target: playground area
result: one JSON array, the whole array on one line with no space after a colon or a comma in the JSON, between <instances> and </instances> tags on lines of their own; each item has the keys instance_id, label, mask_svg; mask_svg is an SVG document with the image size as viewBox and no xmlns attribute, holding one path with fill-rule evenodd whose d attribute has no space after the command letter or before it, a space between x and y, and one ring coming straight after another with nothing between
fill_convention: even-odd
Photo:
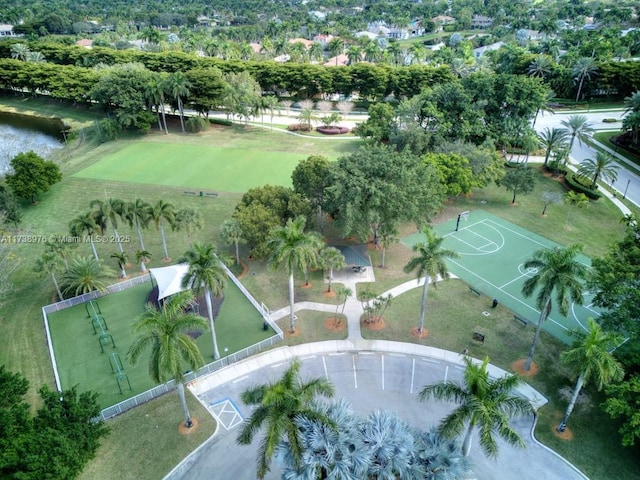
<instances>
[{"instance_id":1,"label":"playground area","mask_svg":"<svg viewBox=\"0 0 640 480\"><path fill-rule=\"evenodd\" d=\"M91 390L100 394L98 400L103 409L156 386L149 376L148 364L150 350L141 356L135 368L127 361L126 354L135 337L131 325L144 310L145 303L153 287L150 282L115 293L111 293L95 300L49 314L48 319L59 378L63 389L68 389L78 384L79 391ZM234 353L274 335L272 328L264 329L262 316L232 282L228 282L215 323L219 349L222 357ZM206 331L195 339L206 363L213 361L213 346L210 332ZM206 308L203 304L199 313L206 318Z\"/></svg>"},{"instance_id":2,"label":"playground area","mask_svg":"<svg viewBox=\"0 0 640 480\"><path fill-rule=\"evenodd\" d=\"M444 237L443 247L459 252L460 258L447 260L450 272L456 275L468 284L473 293L488 295L514 312L514 320L526 325L536 326L540 311L535 304L535 294L526 299L521 292L523 283L536 272L524 269L523 265L532 255L534 251L543 248L553 248L560 245L481 210L477 210L450 221L435 226L434 229L440 237ZM590 317L598 318L600 312L591 305L592 295L585 291L582 305L572 303L567 317L562 317L554 303L552 311L543 328L558 339L568 344L573 342L571 331L586 330L586 320ZM421 233L417 233L402 239L403 244L412 246L426 237ZM581 255L578 261L590 267L590 258Z\"/></svg>"}]
</instances>

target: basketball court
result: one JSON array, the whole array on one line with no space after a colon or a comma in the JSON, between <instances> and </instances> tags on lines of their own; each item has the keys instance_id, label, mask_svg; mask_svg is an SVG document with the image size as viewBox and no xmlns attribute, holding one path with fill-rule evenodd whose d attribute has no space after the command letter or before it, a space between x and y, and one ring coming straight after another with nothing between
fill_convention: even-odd
<instances>
[{"instance_id":1,"label":"basketball court","mask_svg":"<svg viewBox=\"0 0 640 480\"><path fill-rule=\"evenodd\" d=\"M447 260L450 271L466 282L472 291L494 298L513 311L521 322L536 325L540 312L535 303L536 292L529 298L524 298L521 292L523 283L536 272L524 269L524 263L531 258L534 251L543 248L553 248L561 245L481 210L470 212L463 212L458 218L433 227L438 235L445 238L443 247L459 252L460 258ZM585 292L582 305L572 304L566 318L562 316L555 305L542 328L567 344L573 341L571 332L578 330L584 331L589 317L598 318L599 312L592 304L592 294ZM403 243L410 246L426 238L422 233L417 233L402 239ZM590 259L582 255L577 258L585 265L590 266Z\"/></svg>"}]
</instances>

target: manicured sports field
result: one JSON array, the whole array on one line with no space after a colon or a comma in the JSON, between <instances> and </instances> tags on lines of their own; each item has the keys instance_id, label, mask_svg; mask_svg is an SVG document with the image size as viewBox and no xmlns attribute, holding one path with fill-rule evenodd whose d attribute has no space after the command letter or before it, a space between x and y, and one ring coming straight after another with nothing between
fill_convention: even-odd
<instances>
[{"instance_id":1,"label":"manicured sports field","mask_svg":"<svg viewBox=\"0 0 640 480\"><path fill-rule=\"evenodd\" d=\"M448 260L450 271L462 279L474 290L497 300L516 313L518 317L530 324L536 325L540 311L535 305L535 298L537 291L529 298L524 298L521 292L523 284L534 272L524 270L523 265L532 255L534 251L543 248L553 248L560 245L482 210L470 211L467 221L461 221L457 232L455 219L435 226L435 230L440 236L445 237L444 247L459 252L460 258ZM573 342L571 332L585 328L587 317L598 317L599 313L591 304L591 296L586 292L582 305L572 304L567 317L562 316L555 305L543 328L565 343ZM403 244L412 245L424 239L424 234L415 234L403 239ZM586 265L590 266L590 258L580 255L579 260Z\"/></svg>"},{"instance_id":2,"label":"manicured sports field","mask_svg":"<svg viewBox=\"0 0 640 480\"><path fill-rule=\"evenodd\" d=\"M264 185L274 185L291 186L291 173L295 167L305 156L298 154L269 151L171 143L138 142L130 145L75 174L75 177L181 187L216 191L242 193L251 188Z\"/></svg>"},{"instance_id":3,"label":"manicured sports field","mask_svg":"<svg viewBox=\"0 0 640 480\"><path fill-rule=\"evenodd\" d=\"M53 313L48 316L54 350L62 389L68 389L78 384L78 391L91 390L100 394L99 401L103 408L115 404L155 386L149 376L148 369L149 351L141 356L137 365L133 367L126 361L126 352L135 338L131 328L133 322L144 310L144 306L151 287L150 282L145 284L105 296L96 300L108 327L107 333L112 335L115 349L110 342L104 345L102 354L99 341L100 331L94 332L91 320L87 315L86 306L82 304ZM232 282L228 282L225 292L225 297L215 322L219 349L222 356L239 351L274 334L273 330L263 330L263 318ZM123 393L119 393L117 380L111 369L109 358L112 353L118 353L132 389L121 382ZM213 360L213 348L211 334L207 331L197 338L196 342L207 364ZM207 315L203 307L200 315Z\"/></svg>"}]
</instances>

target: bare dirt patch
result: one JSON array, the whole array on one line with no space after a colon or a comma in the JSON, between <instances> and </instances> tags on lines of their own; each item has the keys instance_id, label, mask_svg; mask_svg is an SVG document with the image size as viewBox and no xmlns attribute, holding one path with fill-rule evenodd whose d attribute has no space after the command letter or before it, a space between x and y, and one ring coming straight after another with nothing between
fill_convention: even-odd
<instances>
[{"instance_id":1,"label":"bare dirt patch","mask_svg":"<svg viewBox=\"0 0 640 480\"><path fill-rule=\"evenodd\" d=\"M193 417L191 419L192 423L192 427L186 427L185 423L184 421L180 423L178 429L180 434L186 436L190 435L196 431L199 425L199 423L197 419Z\"/></svg>"},{"instance_id":2,"label":"bare dirt patch","mask_svg":"<svg viewBox=\"0 0 640 480\"><path fill-rule=\"evenodd\" d=\"M415 327L412 329L412 333L411 333L414 338L420 338L418 339L426 338L429 334L427 329L423 328L421 332L419 331L419 327Z\"/></svg>"},{"instance_id":3,"label":"bare dirt patch","mask_svg":"<svg viewBox=\"0 0 640 480\"><path fill-rule=\"evenodd\" d=\"M346 328L346 322L344 319L333 317L329 317L324 320L324 327L329 330L335 332L340 332Z\"/></svg>"},{"instance_id":4,"label":"bare dirt patch","mask_svg":"<svg viewBox=\"0 0 640 480\"><path fill-rule=\"evenodd\" d=\"M383 317L375 316L369 318L361 320L361 326L370 330L376 331L383 330L386 325Z\"/></svg>"},{"instance_id":5,"label":"bare dirt patch","mask_svg":"<svg viewBox=\"0 0 640 480\"><path fill-rule=\"evenodd\" d=\"M512 371L521 376L528 377L536 376L539 370L539 366L534 362L531 363L530 370L524 370L524 365L527 359L521 359L514 362L510 366Z\"/></svg>"}]
</instances>

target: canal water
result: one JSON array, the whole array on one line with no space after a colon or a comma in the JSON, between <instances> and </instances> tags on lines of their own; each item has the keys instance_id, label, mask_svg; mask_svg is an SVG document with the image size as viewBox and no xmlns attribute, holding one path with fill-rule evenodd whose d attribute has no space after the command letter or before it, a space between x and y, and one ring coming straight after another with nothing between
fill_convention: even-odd
<instances>
[{"instance_id":1,"label":"canal water","mask_svg":"<svg viewBox=\"0 0 640 480\"><path fill-rule=\"evenodd\" d=\"M45 159L49 159L55 150L62 148L62 131L65 125L58 119L47 119L12 113L0 112L0 176L8 171L10 160L19 153L32 150Z\"/></svg>"}]
</instances>

